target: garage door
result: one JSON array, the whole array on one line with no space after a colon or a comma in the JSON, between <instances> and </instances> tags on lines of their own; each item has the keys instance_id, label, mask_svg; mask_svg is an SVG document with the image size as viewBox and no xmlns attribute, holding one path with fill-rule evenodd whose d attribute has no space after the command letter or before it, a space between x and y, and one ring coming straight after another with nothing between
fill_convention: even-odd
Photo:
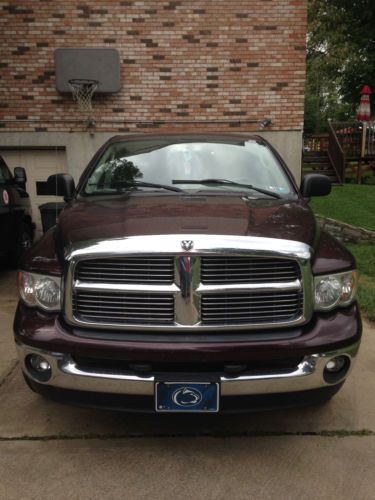
<instances>
[{"instance_id":1,"label":"garage door","mask_svg":"<svg viewBox=\"0 0 375 500\"><path fill-rule=\"evenodd\" d=\"M32 205L33 220L37 226L36 238L40 237L42 233L42 229L39 206L45 203L59 201L62 199L41 194L41 184L39 184L39 189L37 189L37 183L46 181L49 175L62 172L67 172L66 154L65 150L54 150L22 149L12 150L7 149L5 150L0 150L0 154L13 172L13 167L20 166L26 168L27 178L27 190L30 196Z\"/></svg>"}]
</instances>

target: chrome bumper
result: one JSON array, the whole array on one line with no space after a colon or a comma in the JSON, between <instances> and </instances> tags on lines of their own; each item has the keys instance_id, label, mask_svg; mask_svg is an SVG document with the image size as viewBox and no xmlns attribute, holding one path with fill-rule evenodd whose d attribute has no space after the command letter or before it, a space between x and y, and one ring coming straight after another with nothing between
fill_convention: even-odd
<instances>
[{"instance_id":1,"label":"chrome bumper","mask_svg":"<svg viewBox=\"0 0 375 500\"><path fill-rule=\"evenodd\" d=\"M134 373L107 370L99 372L91 369L80 367L70 355L40 350L23 344L17 344L18 355L23 370L26 375L37 383L58 388L75 390L128 395L136 395L153 396L156 376L151 374L143 376ZM257 374L253 372L236 376L220 375L220 396L231 396L281 393L302 391L327 387L334 384L327 383L324 379L323 374L326 363L331 359L337 356L345 356L349 359L351 368L359 347L359 342L349 346L332 351L314 354L305 357L293 371L262 373ZM33 376L25 363L25 358L31 354L38 354L44 357L51 366L52 374L49 382L42 382ZM347 377L348 371L341 379L335 381L335 385Z\"/></svg>"}]
</instances>

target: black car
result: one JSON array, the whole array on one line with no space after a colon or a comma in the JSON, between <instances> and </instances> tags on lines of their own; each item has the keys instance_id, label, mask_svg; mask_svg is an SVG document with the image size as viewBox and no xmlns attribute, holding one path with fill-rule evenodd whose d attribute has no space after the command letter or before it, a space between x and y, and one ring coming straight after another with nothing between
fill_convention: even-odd
<instances>
[{"instance_id":1,"label":"black car","mask_svg":"<svg viewBox=\"0 0 375 500\"><path fill-rule=\"evenodd\" d=\"M3 158L0 155L0 258L1 262L7 261L16 264L22 254L26 248L30 247L33 241L35 226L32 221L30 197L25 188L26 182L26 173L24 168L20 167L15 167L13 176Z\"/></svg>"}]
</instances>

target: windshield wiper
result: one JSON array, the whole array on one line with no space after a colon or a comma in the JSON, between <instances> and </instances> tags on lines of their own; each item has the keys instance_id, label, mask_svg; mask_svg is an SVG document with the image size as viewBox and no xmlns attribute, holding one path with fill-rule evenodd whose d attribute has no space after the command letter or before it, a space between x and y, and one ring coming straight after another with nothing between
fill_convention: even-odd
<instances>
[{"instance_id":1,"label":"windshield wiper","mask_svg":"<svg viewBox=\"0 0 375 500\"><path fill-rule=\"evenodd\" d=\"M154 183L139 181L135 181L129 185L132 185L142 187L153 187L172 191L177 192L184 192L184 190L183 189L172 186L162 184Z\"/></svg>"},{"instance_id":2,"label":"windshield wiper","mask_svg":"<svg viewBox=\"0 0 375 500\"><path fill-rule=\"evenodd\" d=\"M87 185L94 186L109 187L113 189L127 188L146 187L162 189L168 190L170 191L184 193L184 190L180 188L172 186L161 184L134 180L133 182L120 182L116 183L116 186L113 186L112 183L106 183L102 184L98 183L90 183Z\"/></svg>"},{"instance_id":3,"label":"windshield wiper","mask_svg":"<svg viewBox=\"0 0 375 500\"><path fill-rule=\"evenodd\" d=\"M247 188L255 191L275 198L279 199L283 198L279 194L272 191L269 191L252 185L240 183L233 181L225 179L217 179L211 178L213 179L204 179L194 180L190 179L182 180L172 180L172 184L195 184L210 185L214 184L219 185L229 185Z\"/></svg>"}]
</instances>

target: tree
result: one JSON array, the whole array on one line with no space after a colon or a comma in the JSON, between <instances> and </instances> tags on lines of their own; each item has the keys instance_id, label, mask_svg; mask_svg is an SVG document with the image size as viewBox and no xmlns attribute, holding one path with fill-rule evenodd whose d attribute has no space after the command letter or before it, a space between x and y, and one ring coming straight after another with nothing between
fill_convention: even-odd
<instances>
[{"instance_id":1,"label":"tree","mask_svg":"<svg viewBox=\"0 0 375 500\"><path fill-rule=\"evenodd\" d=\"M323 131L326 127L328 118L339 120L354 119L359 101L361 87L366 83L375 89L375 0L309 0L308 8L307 73L305 111L305 129L309 132ZM374 105L375 92L372 97Z\"/></svg>"}]
</instances>

